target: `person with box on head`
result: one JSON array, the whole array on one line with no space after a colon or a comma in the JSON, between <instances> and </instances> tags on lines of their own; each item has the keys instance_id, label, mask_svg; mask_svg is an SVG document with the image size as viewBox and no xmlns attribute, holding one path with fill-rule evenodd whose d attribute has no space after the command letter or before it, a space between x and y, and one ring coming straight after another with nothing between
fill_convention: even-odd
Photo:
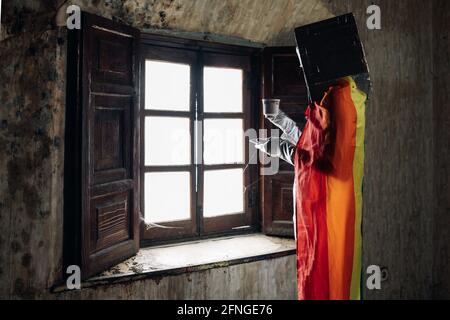
<instances>
[{"instance_id":1,"label":"person with box on head","mask_svg":"<svg viewBox=\"0 0 450 320\"><path fill-rule=\"evenodd\" d=\"M310 104L305 113L307 120L306 124L302 130L277 107L279 102L265 101L264 116L283 131L279 140L269 139L256 145L258 149L272 156L277 156L295 166L294 197L294 221L297 246L297 275L299 299L336 299L341 300L361 298L361 258L362 238L361 233L362 211L362 184L364 159L365 105L371 86L368 67L353 15L348 14L320 22L296 28L297 51L308 89ZM270 151L273 143L277 143L279 147L276 153Z\"/></svg>"}]
</instances>

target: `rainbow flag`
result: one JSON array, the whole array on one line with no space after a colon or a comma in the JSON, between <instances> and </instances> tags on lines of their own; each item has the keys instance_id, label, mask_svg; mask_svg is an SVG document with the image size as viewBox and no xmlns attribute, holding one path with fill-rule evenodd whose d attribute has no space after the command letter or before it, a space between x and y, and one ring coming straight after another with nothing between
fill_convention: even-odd
<instances>
[{"instance_id":1,"label":"rainbow flag","mask_svg":"<svg viewBox=\"0 0 450 320\"><path fill-rule=\"evenodd\" d=\"M315 299L324 300L333 299L344 300L361 298L361 258L362 238L361 233L362 211L362 190L364 154L365 106L366 94L359 90L351 76L340 80L326 92L322 101L306 111L307 122L297 146L295 158L295 181L297 193L296 206L298 299Z\"/></svg>"}]
</instances>

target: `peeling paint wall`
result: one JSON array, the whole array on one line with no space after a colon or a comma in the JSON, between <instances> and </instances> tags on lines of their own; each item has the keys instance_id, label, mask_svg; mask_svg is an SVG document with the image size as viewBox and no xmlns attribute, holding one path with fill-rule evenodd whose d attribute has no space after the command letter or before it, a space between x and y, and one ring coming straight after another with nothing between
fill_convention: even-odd
<instances>
[{"instance_id":1,"label":"peeling paint wall","mask_svg":"<svg viewBox=\"0 0 450 320\"><path fill-rule=\"evenodd\" d=\"M445 1L392 0L316 0L125 0L75 0L66 2L79 4L84 10L133 25L142 29L164 29L207 33L236 37L272 45L293 45L292 30L295 26L353 11L359 23L361 36L366 48L375 92L367 106L366 155L364 198L364 265L377 264L389 268L389 278L381 290L365 292L365 298L429 298L433 296L449 297L449 280L442 273L447 273L449 233L443 219L448 218L448 154L440 151L448 148L448 118L438 116L445 112L448 95L448 37L444 38L438 30L449 30L441 9ZM54 18L61 1L26 0L22 1L3 1L0 57L0 297L25 298L49 298L47 290L61 274L62 241L62 192L64 132L66 34L64 28L54 27ZM67 297L148 297L135 286L151 290L151 282L106 289L97 289ZM380 5L382 13L382 31L370 31L365 27L366 7L373 3ZM167 290L184 290L172 281ZM447 191L437 196L432 192L436 189ZM200 274L201 281L207 281L208 276ZM433 69L437 77L433 82ZM433 40L433 17L435 31Z\"/></svg>"}]
</instances>

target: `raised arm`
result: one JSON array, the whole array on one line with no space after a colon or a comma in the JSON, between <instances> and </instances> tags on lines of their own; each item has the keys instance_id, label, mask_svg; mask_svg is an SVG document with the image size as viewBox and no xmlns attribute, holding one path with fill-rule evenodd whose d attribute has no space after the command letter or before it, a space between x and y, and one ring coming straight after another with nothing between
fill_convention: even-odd
<instances>
[{"instance_id":1,"label":"raised arm","mask_svg":"<svg viewBox=\"0 0 450 320\"><path fill-rule=\"evenodd\" d=\"M282 111L278 110L277 114L269 114L265 117L282 131L280 139L274 139L272 138L268 141L264 143L258 144L254 147L264 152L272 157L278 157L294 166L294 151L301 134L301 131L298 127L295 121L290 118ZM272 152L272 143L279 143L279 150L275 153Z\"/></svg>"}]
</instances>

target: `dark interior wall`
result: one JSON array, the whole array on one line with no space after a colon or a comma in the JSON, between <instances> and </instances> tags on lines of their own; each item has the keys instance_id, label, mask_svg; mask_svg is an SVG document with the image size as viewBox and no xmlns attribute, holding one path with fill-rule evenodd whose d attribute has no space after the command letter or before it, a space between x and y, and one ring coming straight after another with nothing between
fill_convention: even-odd
<instances>
[{"instance_id":1,"label":"dark interior wall","mask_svg":"<svg viewBox=\"0 0 450 320\"><path fill-rule=\"evenodd\" d=\"M378 291L364 291L367 299L450 297L447 266L449 254L448 209L448 83L448 40L441 30L448 30L448 18L440 6L448 6L447 1L402 0L398 1L325 0L197 1L159 1L131 0L75 1L85 10L132 24L143 29L157 28L209 33L280 45L292 45L292 27L306 23L353 11L359 24L361 36L366 48L375 92L367 105L366 152L364 191L364 266L374 264L388 267L389 278ZM62 197L66 34L65 29L54 27L55 6L52 1L3 1L0 55L0 145L2 152L0 162L0 297L25 298L48 297L46 289L54 284L61 271L62 243ZM382 29L372 31L365 28L366 8L373 2L381 7ZM89 297L96 297L94 290Z\"/></svg>"},{"instance_id":2,"label":"dark interior wall","mask_svg":"<svg viewBox=\"0 0 450 320\"><path fill-rule=\"evenodd\" d=\"M50 7L44 7L41 1L30 2L28 7L23 5L26 1L3 1L0 53L0 189L0 297L33 298L41 296L45 289L52 285L60 273L62 250L62 194L64 123L65 50L64 29L58 30L52 26L53 18Z\"/></svg>"},{"instance_id":3,"label":"dark interior wall","mask_svg":"<svg viewBox=\"0 0 450 320\"><path fill-rule=\"evenodd\" d=\"M450 1L440 0L433 3L433 89L434 123L435 150L434 155L435 216L434 223L434 253L433 276L433 298L444 298L448 299L450 295L450 273L448 269L450 258L450 170L450 110L449 106L450 94L450 47L449 43L450 21Z\"/></svg>"}]
</instances>

